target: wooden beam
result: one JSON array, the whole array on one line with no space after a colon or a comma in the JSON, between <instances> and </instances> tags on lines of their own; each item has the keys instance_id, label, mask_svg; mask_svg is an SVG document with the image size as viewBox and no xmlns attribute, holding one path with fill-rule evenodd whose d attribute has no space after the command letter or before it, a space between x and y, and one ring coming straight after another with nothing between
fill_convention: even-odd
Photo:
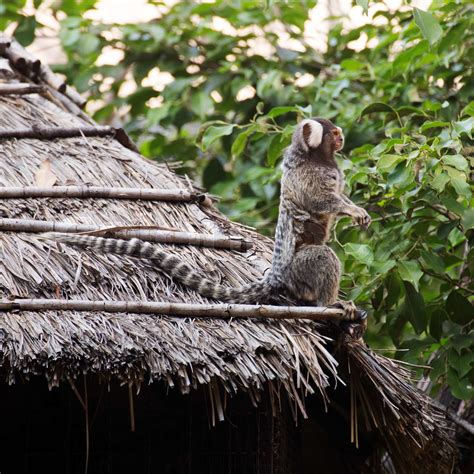
<instances>
[{"instance_id":1,"label":"wooden beam","mask_svg":"<svg viewBox=\"0 0 474 474\"><path fill-rule=\"evenodd\" d=\"M232 318L281 319L340 320L346 320L345 314L342 309L322 307L300 306L249 305L243 304L214 304L180 303L133 301L100 301L78 300L44 299L22 299L8 300L2 299L0 303L0 312L21 311L73 311L86 312L127 313L161 315L185 318L215 318L228 319Z\"/></svg>"},{"instance_id":2,"label":"wooden beam","mask_svg":"<svg viewBox=\"0 0 474 474\"><path fill-rule=\"evenodd\" d=\"M186 245L242 251L246 251L251 248L252 243L240 237L215 236L207 234L169 230L163 230L158 227L150 226L126 226L101 228L97 226L84 224L74 224L49 221L45 221L25 219L0 219L0 231L41 233L47 232L82 233L91 233L92 235L110 238L128 239L137 238L145 241L170 244Z\"/></svg>"},{"instance_id":3,"label":"wooden beam","mask_svg":"<svg viewBox=\"0 0 474 474\"><path fill-rule=\"evenodd\" d=\"M149 200L179 202L202 202L206 198L205 194L199 193L194 193L180 189L129 188L115 187L83 186L57 186L51 187L26 186L22 187L0 187L0 199L35 198L94 198L117 199L144 200Z\"/></svg>"}]
</instances>

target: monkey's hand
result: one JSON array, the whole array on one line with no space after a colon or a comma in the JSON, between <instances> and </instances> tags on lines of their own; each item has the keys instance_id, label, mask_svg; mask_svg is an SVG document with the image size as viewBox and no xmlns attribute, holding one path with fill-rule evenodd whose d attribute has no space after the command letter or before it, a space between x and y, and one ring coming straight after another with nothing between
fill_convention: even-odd
<instances>
[{"instance_id":1,"label":"monkey's hand","mask_svg":"<svg viewBox=\"0 0 474 474\"><path fill-rule=\"evenodd\" d=\"M353 222L365 229L370 225L371 221L371 219L369 215L366 210L362 208L357 206L353 206L352 208L351 206L350 214L352 218Z\"/></svg>"}]
</instances>

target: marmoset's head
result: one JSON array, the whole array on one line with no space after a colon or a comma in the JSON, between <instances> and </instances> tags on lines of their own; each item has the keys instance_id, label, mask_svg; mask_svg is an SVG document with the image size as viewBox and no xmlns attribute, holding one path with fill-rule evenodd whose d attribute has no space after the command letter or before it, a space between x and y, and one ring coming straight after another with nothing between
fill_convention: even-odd
<instances>
[{"instance_id":1,"label":"marmoset's head","mask_svg":"<svg viewBox=\"0 0 474 474\"><path fill-rule=\"evenodd\" d=\"M303 119L299 124L293 135L292 142L293 146L298 147L307 152L314 150L318 150L324 155L332 155L343 148L344 144L344 136L341 128L336 126L329 120L322 118Z\"/></svg>"}]
</instances>

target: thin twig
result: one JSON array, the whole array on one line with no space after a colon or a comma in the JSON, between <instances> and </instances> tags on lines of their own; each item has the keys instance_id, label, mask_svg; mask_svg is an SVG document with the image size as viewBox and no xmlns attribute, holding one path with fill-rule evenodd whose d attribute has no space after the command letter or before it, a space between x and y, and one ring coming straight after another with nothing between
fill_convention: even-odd
<instances>
[{"instance_id":1,"label":"thin twig","mask_svg":"<svg viewBox=\"0 0 474 474\"><path fill-rule=\"evenodd\" d=\"M135 420L134 401L133 396L132 385L130 382L128 385L129 405L130 417L131 431L135 433Z\"/></svg>"},{"instance_id":2,"label":"thin twig","mask_svg":"<svg viewBox=\"0 0 474 474\"><path fill-rule=\"evenodd\" d=\"M67 378L73 391L84 410L86 409L86 406L84 401L73 381L71 377L67 376Z\"/></svg>"},{"instance_id":3,"label":"thin twig","mask_svg":"<svg viewBox=\"0 0 474 474\"><path fill-rule=\"evenodd\" d=\"M17 310L24 311L69 311L125 313L164 315L187 318L214 318L229 319L233 318L280 319L342 320L347 320L344 310L336 308L303 306L283 306L263 305L229 304L220 303L216 304L182 303L154 302L137 301L73 300L49 299L16 299L14 300L0 300L0 312L8 312Z\"/></svg>"}]
</instances>

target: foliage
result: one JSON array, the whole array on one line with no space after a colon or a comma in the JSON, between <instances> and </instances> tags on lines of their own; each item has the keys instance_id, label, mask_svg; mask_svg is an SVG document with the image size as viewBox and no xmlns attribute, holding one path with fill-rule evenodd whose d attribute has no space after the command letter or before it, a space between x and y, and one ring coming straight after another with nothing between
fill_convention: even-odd
<instances>
[{"instance_id":1,"label":"foliage","mask_svg":"<svg viewBox=\"0 0 474 474\"><path fill-rule=\"evenodd\" d=\"M334 119L346 132L346 160L340 162L347 176L347 188L354 201L370 211L374 222L366 233L342 218L335 228L333 244L345 267L342 287L347 297L372 310L368 337L374 347L397 347L396 356L411 362L431 363L434 386L447 382L456 398L470 398L473 394L474 365L472 329L473 315L471 278L474 271L472 190L470 186L473 147L469 145L474 124L472 69L473 47L473 7L470 1L435 0L429 12L408 6L392 12L379 8L369 24L346 31L339 20L333 20L325 55L310 48L303 33L309 10L316 2L304 0L291 2L233 0L210 3L178 2L157 20L142 24L98 24L83 14L94 7L95 0L55 2L52 12L61 18L60 39L69 63L58 67L80 91L87 92L90 101L103 100L94 117L103 123L124 115L128 130L139 142L143 154L158 159L181 159L184 169L222 199L221 208L233 218L272 234L277 213L279 161L298 118L318 115ZM33 40L37 21L21 13L22 0L0 4L0 28L18 20L17 37L26 44ZM172 75L173 80L157 92L145 79L158 70ZM119 51L123 58L115 65L99 65L98 60L105 47ZM123 94L124 83L132 81L137 87L131 94ZM255 93L237 102L243 90ZM258 54L262 40L269 54ZM367 12L369 1L356 1ZM359 52L354 49L355 40L363 43ZM227 20L220 29L215 17ZM287 47L298 42L299 52ZM152 104L159 97L159 108Z\"/></svg>"}]
</instances>

